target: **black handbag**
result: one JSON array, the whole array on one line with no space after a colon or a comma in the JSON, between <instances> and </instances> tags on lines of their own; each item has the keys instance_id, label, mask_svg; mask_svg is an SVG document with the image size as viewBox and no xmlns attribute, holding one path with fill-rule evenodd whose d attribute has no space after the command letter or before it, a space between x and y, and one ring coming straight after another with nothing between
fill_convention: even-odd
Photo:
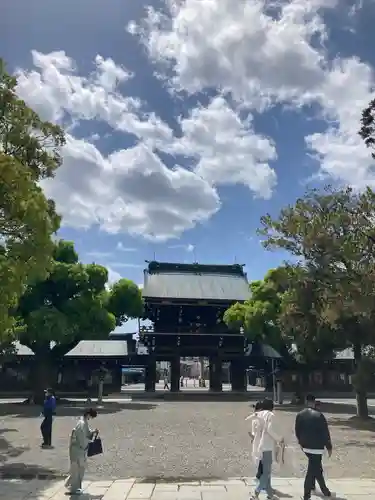
<instances>
[{"instance_id":1,"label":"black handbag","mask_svg":"<svg viewBox=\"0 0 375 500\"><path fill-rule=\"evenodd\" d=\"M100 437L96 436L91 442L90 440L87 451L87 456L90 457L101 454L103 454L103 450L102 441Z\"/></svg>"}]
</instances>

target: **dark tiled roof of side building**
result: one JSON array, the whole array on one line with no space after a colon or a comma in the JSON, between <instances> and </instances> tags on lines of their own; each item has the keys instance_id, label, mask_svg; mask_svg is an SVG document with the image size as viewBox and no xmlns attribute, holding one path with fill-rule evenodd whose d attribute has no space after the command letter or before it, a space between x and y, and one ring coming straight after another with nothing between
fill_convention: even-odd
<instances>
[{"instance_id":1,"label":"dark tiled roof of side building","mask_svg":"<svg viewBox=\"0 0 375 500\"><path fill-rule=\"evenodd\" d=\"M79 358L92 356L99 357L115 357L128 356L128 346L126 341L120 340L97 340L93 341L89 340L82 341L64 356L69 357L79 357ZM20 356L34 356L33 352L28 347L16 342L16 353Z\"/></svg>"}]
</instances>

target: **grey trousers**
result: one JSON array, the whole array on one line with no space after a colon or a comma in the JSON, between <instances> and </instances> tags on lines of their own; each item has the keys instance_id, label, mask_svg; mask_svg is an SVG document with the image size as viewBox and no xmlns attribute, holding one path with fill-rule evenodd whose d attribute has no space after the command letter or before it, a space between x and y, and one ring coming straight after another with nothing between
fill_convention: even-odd
<instances>
[{"instance_id":1,"label":"grey trousers","mask_svg":"<svg viewBox=\"0 0 375 500\"><path fill-rule=\"evenodd\" d=\"M77 458L70 461L70 474L65 484L66 487L70 488L71 492L74 492L81 489L86 467L86 457Z\"/></svg>"}]
</instances>

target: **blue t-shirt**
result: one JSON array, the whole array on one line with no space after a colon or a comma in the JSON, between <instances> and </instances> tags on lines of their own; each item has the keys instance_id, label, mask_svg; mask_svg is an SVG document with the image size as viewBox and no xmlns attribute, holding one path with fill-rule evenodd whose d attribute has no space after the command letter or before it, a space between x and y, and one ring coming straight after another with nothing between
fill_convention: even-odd
<instances>
[{"instance_id":1,"label":"blue t-shirt","mask_svg":"<svg viewBox=\"0 0 375 500\"><path fill-rule=\"evenodd\" d=\"M56 409L56 400L54 396L50 396L44 400L44 413L54 413Z\"/></svg>"}]
</instances>

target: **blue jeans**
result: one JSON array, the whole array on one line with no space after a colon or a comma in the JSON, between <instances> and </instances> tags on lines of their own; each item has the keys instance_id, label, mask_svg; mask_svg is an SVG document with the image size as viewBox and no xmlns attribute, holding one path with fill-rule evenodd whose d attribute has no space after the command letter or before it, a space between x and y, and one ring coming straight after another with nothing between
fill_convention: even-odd
<instances>
[{"instance_id":1,"label":"blue jeans","mask_svg":"<svg viewBox=\"0 0 375 500\"><path fill-rule=\"evenodd\" d=\"M271 478L272 464L272 451L264 451L261 458L263 469L261 477L260 477L258 486L257 486L255 491L258 495L262 490L266 491L267 495L272 496Z\"/></svg>"}]
</instances>

